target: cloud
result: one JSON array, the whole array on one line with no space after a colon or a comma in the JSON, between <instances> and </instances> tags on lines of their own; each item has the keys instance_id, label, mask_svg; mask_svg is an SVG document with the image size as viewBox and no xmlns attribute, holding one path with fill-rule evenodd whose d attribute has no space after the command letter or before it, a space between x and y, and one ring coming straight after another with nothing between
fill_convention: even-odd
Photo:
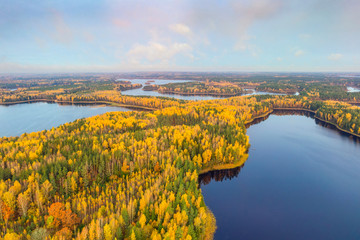
<instances>
[{"instance_id":1,"label":"cloud","mask_svg":"<svg viewBox=\"0 0 360 240\"><path fill-rule=\"evenodd\" d=\"M303 50L299 49L300 50L296 50L294 54L297 58L298 57L304 55L305 52Z\"/></svg>"},{"instance_id":2,"label":"cloud","mask_svg":"<svg viewBox=\"0 0 360 240\"><path fill-rule=\"evenodd\" d=\"M39 40L45 36L38 36L34 33L34 39L38 46L43 47L49 44L43 43L44 41L48 42L52 42L69 45L74 39L74 33L75 33L65 21L63 13L55 9L47 9L47 11L43 18L42 22L35 27L40 30L44 34L46 35L44 39Z\"/></svg>"},{"instance_id":3,"label":"cloud","mask_svg":"<svg viewBox=\"0 0 360 240\"><path fill-rule=\"evenodd\" d=\"M162 44L158 42L150 41L147 45L137 44L130 49L127 54L128 60L132 63L137 64L145 60L149 62L156 62L160 61L165 63L173 59L176 55L181 54L193 58L191 52L192 48L189 44L185 43L180 43Z\"/></svg>"},{"instance_id":4,"label":"cloud","mask_svg":"<svg viewBox=\"0 0 360 240\"><path fill-rule=\"evenodd\" d=\"M245 34L239 38L234 47L234 50L237 51L243 51L241 52L249 51L252 56L255 57L261 52L261 49L257 46L254 44L248 42L251 41L249 40L257 38L255 36L251 36L247 34Z\"/></svg>"},{"instance_id":5,"label":"cloud","mask_svg":"<svg viewBox=\"0 0 360 240\"><path fill-rule=\"evenodd\" d=\"M7 55L10 61L21 64L44 64L44 68L36 67L41 70L46 68L60 70L65 66L88 65L88 70L93 71L93 64L100 64L104 58L104 65L110 65L127 70L131 67L131 62L138 62L133 69L150 69L154 66L170 66L174 69L178 66L199 67L219 69L229 67L240 70L242 65L259 67L263 65L288 69L312 69L314 65L327 66L333 61L339 63L352 60L352 55L358 55L360 34L355 23L359 18L360 0L347 0L347 5L338 0L293 1L279 0L177 0L173 1L117 0L95 1L78 0L74 4L58 1L36 0L36 5L31 1L21 1L21 5L13 1L4 1L0 8L0 54ZM288 62L295 58L296 66L291 67ZM359 57L352 65L359 67ZM320 60L316 52L325 53ZM260 56L263 53L263 58L254 59L250 56ZM59 63L58 69L49 65ZM28 68L21 66L24 71L29 71L32 66ZM15 69L16 64L10 65L8 69ZM196 57L197 61L192 61L192 54ZM325 44L322 39L330 39ZM219 59L213 64L211 59ZM316 11L320 6L323 11ZM343 52L344 56L336 55ZM322 31L315 31L319 27Z\"/></svg>"},{"instance_id":6,"label":"cloud","mask_svg":"<svg viewBox=\"0 0 360 240\"><path fill-rule=\"evenodd\" d=\"M95 36L91 33L87 31L83 31L82 34L83 37L85 41L89 42L93 42L95 38Z\"/></svg>"},{"instance_id":7,"label":"cloud","mask_svg":"<svg viewBox=\"0 0 360 240\"><path fill-rule=\"evenodd\" d=\"M256 57L261 53L261 49L257 46L255 44L251 44L247 42L243 41L239 41L234 47L234 50L238 51L242 51L243 52L247 51L252 55L250 56Z\"/></svg>"},{"instance_id":8,"label":"cloud","mask_svg":"<svg viewBox=\"0 0 360 240\"><path fill-rule=\"evenodd\" d=\"M256 0L248 1L226 0L222 1L214 0L199 0L194 2L186 22L192 27L197 34L202 34L208 37L217 39L221 36L222 41L226 42L228 46L228 41L232 42L234 51L248 51L253 56L257 56L261 51L260 47L258 47L255 40L257 38L249 33L250 28L256 23L267 20L281 11L283 4L283 0Z\"/></svg>"},{"instance_id":9,"label":"cloud","mask_svg":"<svg viewBox=\"0 0 360 240\"><path fill-rule=\"evenodd\" d=\"M174 32L188 37L188 36L192 35L192 31L191 30L187 25L180 23L176 24L173 24L169 26L170 30L172 30Z\"/></svg>"},{"instance_id":10,"label":"cloud","mask_svg":"<svg viewBox=\"0 0 360 240\"><path fill-rule=\"evenodd\" d=\"M331 54L327 57L328 59L333 61L337 61L343 58L343 55L339 53L334 53L332 54Z\"/></svg>"},{"instance_id":11,"label":"cloud","mask_svg":"<svg viewBox=\"0 0 360 240\"><path fill-rule=\"evenodd\" d=\"M239 37L239 40L238 38L236 45L235 43L234 49L238 51L244 51L248 49L249 48L249 44L247 42L251 40L251 39L255 39L255 36L251 36L247 34L243 34L243 35Z\"/></svg>"},{"instance_id":12,"label":"cloud","mask_svg":"<svg viewBox=\"0 0 360 240\"><path fill-rule=\"evenodd\" d=\"M116 26L122 28L126 28L130 26L130 22L128 21L117 18L113 18L115 19L112 19L112 23Z\"/></svg>"},{"instance_id":13,"label":"cloud","mask_svg":"<svg viewBox=\"0 0 360 240\"><path fill-rule=\"evenodd\" d=\"M0 57L0 63L6 62L7 60L7 56L3 55L1 56Z\"/></svg>"},{"instance_id":14,"label":"cloud","mask_svg":"<svg viewBox=\"0 0 360 240\"><path fill-rule=\"evenodd\" d=\"M52 10L53 18L53 22L52 22L54 29L55 30L51 32L50 35L53 39L59 42L64 44L68 44L73 41L73 32L69 26L66 23L63 16L60 12L56 10Z\"/></svg>"},{"instance_id":15,"label":"cloud","mask_svg":"<svg viewBox=\"0 0 360 240\"><path fill-rule=\"evenodd\" d=\"M283 61L283 58L279 57L275 58L278 59L276 60L280 62Z\"/></svg>"}]
</instances>

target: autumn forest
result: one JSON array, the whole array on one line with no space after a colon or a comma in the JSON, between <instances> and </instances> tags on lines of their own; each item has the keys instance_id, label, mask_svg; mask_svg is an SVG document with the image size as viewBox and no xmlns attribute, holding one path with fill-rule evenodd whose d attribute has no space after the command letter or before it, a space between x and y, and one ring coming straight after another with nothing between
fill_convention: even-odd
<instances>
[{"instance_id":1,"label":"autumn forest","mask_svg":"<svg viewBox=\"0 0 360 240\"><path fill-rule=\"evenodd\" d=\"M216 229L216 219L206 205L198 182L199 174L213 170L230 169L242 166L247 159L250 144L245 125L258 118L266 116L279 109L312 112L317 119L328 123L353 136L360 137L360 108L351 104L359 102L359 93L346 93L344 85L359 83L318 79L311 81L301 81L297 78L286 80L272 79L268 80L240 78L236 80L225 75L223 80L205 78L200 82L175 83L154 88L161 93L171 91L187 94L198 93L227 96L231 98L202 101L189 101L167 98L125 96L122 91L143 87L130 82L119 82L105 76L104 79L71 79L3 80L0 85L0 104L7 105L16 103L41 101L72 104L79 103L101 103L132 108L130 112L111 112L101 115L74 121L49 130L24 134L20 136L0 138L0 239L88 239L92 240L129 239L133 240L148 239L211 239ZM238 96L246 93L250 89L282 93L288 95L260 95ZM299 95L290 95L297 91Z\"/></svg>"}]
</instances>

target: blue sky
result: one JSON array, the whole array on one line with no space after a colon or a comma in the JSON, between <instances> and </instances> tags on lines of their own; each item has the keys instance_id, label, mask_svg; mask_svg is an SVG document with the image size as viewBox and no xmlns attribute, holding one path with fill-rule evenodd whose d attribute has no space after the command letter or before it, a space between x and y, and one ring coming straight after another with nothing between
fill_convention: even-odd
<instances>
[{"instance_id":1,"label":"blue sky","mask_svg":"<svg viewBox=\"0 0 360 240\"><path fill-rule=\"evenodd\" d=\"M103 1L79 0L65 0L61 1L45 0L0 0L0 73L98 72L145 71L353 71L360 72L360 0L198 0L194 1L188 0L107 0Z\"/></svg>"}]
</instances>

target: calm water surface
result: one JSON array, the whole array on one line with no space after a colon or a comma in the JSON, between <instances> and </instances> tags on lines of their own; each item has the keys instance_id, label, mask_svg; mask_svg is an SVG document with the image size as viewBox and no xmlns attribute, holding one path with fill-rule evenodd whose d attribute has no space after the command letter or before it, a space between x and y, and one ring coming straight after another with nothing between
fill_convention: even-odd
<instances>
[{"instance_id":1,"label":"calm water surface","mask_svg":"<svg viewBox=\"0 0 360 240\"><path fill-rule=\"evenodd\" d=\"M220 97L206 96L200 96L194 95L190 96L186 96L174 94L166 94L160 93L156 91L145 91L141 89L143 88L137 88L139 89L134 89L125 91L121 91L123 95L138 96L148 96L163 97L167 97L180 99L185 100L207 100L220 99ZM162 85L170 83L192 82L194 80L174 80L154 79L117 79L120 81L129 81L133 84L137 84L135 83L141 84L146 87L146 82L150 80L154 82L149 83L151 84L149 85Z\"/></svg>"},{"instance_id":2,"label":"calm water surface","mask_svg":"<svg viewBox=\"0 0 360 240\"><path fill-rule=\"evenodd\" d=\"M166 97L175 98L185 100L207 100L220 99L225 97L223 97L196 95L186 96L175 94L166 94L160 93L156 91L145 91L141 88L123 91L122 92L123 95L140 96L145 96ZM194 80L173 80L153 79L118 79L118 81L129 81L134 84L138 83L139 84L143 84L141 85L146 86L146 82L150 80L155 82L152 82L149 84L153 85L162 85L170 83L192 82ZM263 95L267 94L272 95L286 95L284 94L264 92L262 92L253 90L247 94L243 94L246 95L256 95L254 94Z\"/></svg>"},{"instance_id":3,"label":"calm water surface","mask_svg":"<svg viewBox=\"0 0 360 240\"><path fill-rule=\"evenodd\" d=\"M101 105L60 105L53 103L33 103L29 104L19 104L7 106L0 106L0 137L7 136L18 136L26 132L30 132L39 131L52 128L71 121L82 118L89 117L113 111L128 111L129 109L118 107L114 107Z\"/></svg>"},{"instance_id":4,"label":"calm water surface","mask_svg":"<svg viewBox=\"0 0 360 240\"><path fill-rule=\"evenodd\" d=\"M218 229L214 239L360 239L360 142L333 130L316 124L314 119L303 116L281 116L271 115L267 120L258 124L251 126L248 130L251 146L248 159L244 166L231 171L216 172L200 177L202 191L204 195L205 201L216 217Z\"/></svg>"},{"instance_id":5,"label":"calm water surface","mask_svg":"<svg viewBox=\"0 0 360 240\"><path fill-rule=\"evenodd\" d=\"M360 92L360 89L352 87L347 87L347 91L350 92Z\"/></svg>"}]
</instances>

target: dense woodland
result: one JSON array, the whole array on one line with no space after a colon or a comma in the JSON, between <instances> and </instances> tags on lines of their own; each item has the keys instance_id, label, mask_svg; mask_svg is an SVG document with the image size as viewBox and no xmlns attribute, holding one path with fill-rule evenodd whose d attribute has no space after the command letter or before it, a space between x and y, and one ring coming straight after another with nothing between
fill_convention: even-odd
<instances>
[{"instance_id":1,"label":"dense woodland","mask_svg":"<svg viewBox=\"0 0 360 240\"><path fill-rule=\"evenodd\" d=\"M1 138L0 143L0 154L2 166L1 181L2 231L8 235L13 231L19 236L30 236L36 240L48 235L54 238L105 239L121 238L144 239L208 239L214 230L215 223L211 214L206 208L197 182L199 172L203 169L224 164L233 164L240 165L246 160L249 144L244 125L242 120L257 104L255 99L239 99L243 108L202 103L186 106L165 108L151 113L141 112L110 113L64 125L53 130L27 134L13 138Z\"/></svg>"},{"instance_id":2,"label":"dense woodland","mask_svg":"<svg viewBox=\"0 0 360 240\"><path fill-rule=\"evenodd\" d=\"M323 100L318 96L309 94L297 96L273 96L267 95L248 97L235 97L226 99L206 101L182 101L164 98L123 96L115 86L120 83L107 82L90 86L80 84L80 89L59 87L50 89L38 90L39 86L11 92L3 89L1 95L3 100L7 96L24 97L34 91L57 101L82 102L103 102L144 107L150 111L114 112L75 121L50 130L26 134L16 137L0 137L0 239L132 239L211 239L216 228L215 218L205 205L198 183L198 174L215 169L227 169L241 166L246 161L248 149L250 145L245 126L255 118L265 116L275 109L302 109L314 112L315 116L353 134L360 134L360 108L339 101Z\"/></svg>"},{"instance_id":3,"label":"dense woodland","mask_svg":"<svg viewBox=\"0 0 360 240\"><path fill-rule=\"evenodd\" d=\"M164 85L158 87L157 90L162 93L178 94L185 95L203 95L222 96L226 96L228 97L240 95L246 93L244 89L235 84L228 82L211 82L208 81L204 82L194 82L176 83L172 83Z\"/></svg>"},{"instance_id":4,"label":"dense woodland","mask_svg":"<svg viewBox=\"0 0 360 240\"><path fill-rule=\"evenodd\" d=\"M348 92L346 87L350 86L360 89L360 76L354 75L345 76L330 74L254 74L241 74L219 73L205 74L207 73L196 74L192 73L186 74L169 73L168 77L165 73L159 79L173 76L169 79L184 79L195 80L189 82L171 83L163 85L146 85L143 90L159 91L161 93L189 95L207 95L227 97L242 95L247 93L247 89L254 89L267 92L293 94L297 92L302 96L318 100L333 100L360 103L360 94L357 92ZM81 98L86 99L94 98L97 93L105 92L120 96L122 92L130 89L141 88L142 84L132 84L130 78L155 78L156 73L151 74L142 73L144 74L111 74L83 76L60 76L31 78L21 77L9 80L4 77L0 78L0 104L8 104L16 102L24 102L40 100L56 101L73 98L75 102ZM118 96L119 104L132 105L142 105L132 98L122 99ZM129 77L130 80L115 80L120 77Z\"/></svg>"}]
</instances>

